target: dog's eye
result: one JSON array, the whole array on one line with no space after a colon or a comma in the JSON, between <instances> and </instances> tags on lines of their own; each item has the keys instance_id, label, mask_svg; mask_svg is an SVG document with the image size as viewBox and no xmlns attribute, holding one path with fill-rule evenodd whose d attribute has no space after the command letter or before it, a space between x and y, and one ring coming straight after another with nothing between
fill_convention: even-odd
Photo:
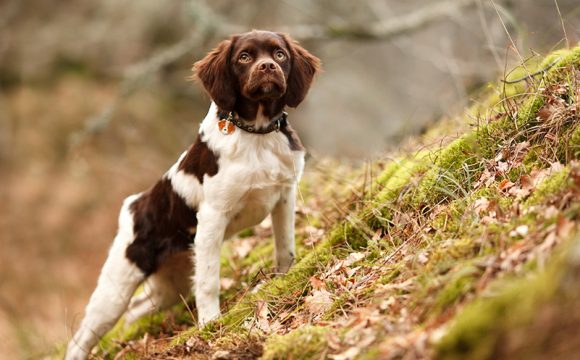
<instances>
[{"instance_id":1,"label":"dog's eye","mask_svg":"<svg viewBox=\"0 0 580 360\"><path fill-rule=\"evenodd\" d=\"M244 52L239 56L239 62L246 63L250 62L251 61L251 57L248 53Z\"/></svg>"},{"instance_id":2,"label":"dog's eye","mask_svg":"<svg viewBox=\"0 0 580 360\"><path fill-rule=\"evenodd\" d=\"M274 55L276 60L281 61L285 60L286 58L286 54L281 50L279 50L274 53Z\"/></svg>"}]
</instances>

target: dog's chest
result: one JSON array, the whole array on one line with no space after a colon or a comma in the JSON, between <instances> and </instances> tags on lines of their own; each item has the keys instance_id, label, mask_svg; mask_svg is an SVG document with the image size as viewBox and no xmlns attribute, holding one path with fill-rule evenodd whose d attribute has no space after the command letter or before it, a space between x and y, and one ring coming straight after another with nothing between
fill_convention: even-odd
<instances>
[{"instance_id":1,"label":"dog's chest","mask_svg":"<svg viewBox=\"0 0 580 360\"><path fill-rule=\"evenodd\" d=\"M232 162L225 161L220 164L220 172L215 179L215 184L221 184L220 191L226 201L223 205L228 215L229 223L226 231L227 235L231 235L248 227L256 225L268 216L281 198L286 196L297 181L301 170L301 160L302 154L294 153L279 154L267 151L261 151L258 157L255 153L252 159L237 160ZM213 200L220 202L217 198Z\"/></svg>"},{"instance_id":2,"label":"dog's chest","mask_svg":"<svg viewBox=\"0 0 580 360\"><path fill-rule=\"evenodd\" d=\"M296 164L292 155L286 155L268 154L262 153L260 161L248 161L225 165L222 174L228 188L222 188L224 195L228 193L230 200L228 213L230 221L227 232L235 232L259 223L270 213L281 197L285 195L296 182L297 178Z\"/></svg>"},{"instance_id":3,"label":"dog's chest","mask_svg":"<svg viewBox=\"0 0 580 360\"><path fill-rule=\"evenodd\" d=\"M237 205L232 211L230 217L230 221L227 227L226 236L228 237L244 229L258 224L268 216L282 195L282 190L279 188L271 187L269 188L249 190L240 200Z\"/></svg>"}]
</instances>

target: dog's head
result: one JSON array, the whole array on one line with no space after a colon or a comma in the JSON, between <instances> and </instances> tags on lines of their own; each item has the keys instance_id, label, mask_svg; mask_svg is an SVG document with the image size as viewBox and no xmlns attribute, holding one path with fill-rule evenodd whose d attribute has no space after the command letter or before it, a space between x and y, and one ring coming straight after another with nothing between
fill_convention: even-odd
<instances>
[{"instance_id":1,"label":"dog's head","mask_svg":"<svg viewBox=\"0 0 580 360\"><path fill-rule=\"evenodd\" d=\"M223 41L193 66L194 75L202 84L212 99L220 109L229 111L234 110L237 102L243 100L261 103L274 101L294 108L300 104L306 95L315 74L320 69L320 60L291 39L288 35L266 31L254 31L233 36L228 40Z\"/></svg>"}]
</instances>

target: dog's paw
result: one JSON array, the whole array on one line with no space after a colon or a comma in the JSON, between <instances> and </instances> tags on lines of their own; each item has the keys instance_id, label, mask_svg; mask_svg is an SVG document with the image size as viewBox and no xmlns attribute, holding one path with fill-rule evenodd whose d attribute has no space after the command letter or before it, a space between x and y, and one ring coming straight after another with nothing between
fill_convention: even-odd
<instances>
[{"instance_id":1,"label":"dog's paw","mask_svg":"<svg viewBox=\"0 0 580 360\"><path fill-rule=\"evenodd\" d=\"M215 312L203 312L202 314L201 310L198 314L198 326L200 329L204 327L210 322L219 318L221 315L219 311Z\"/></svg>"},{"instance_id":2,"label":"dog's paw","mask_svg":"<svg viewBox=\"0 0 580 360\"><path fill-rule=\"evenodd\" d=\"M277 259L277 261L276 272L280 274L284 274L288 272L290 268L293 264L295 260L295 256L293 252L289 252L288 254L283 254L286 256L279 255Z\"/></svg>"}]
</instances>

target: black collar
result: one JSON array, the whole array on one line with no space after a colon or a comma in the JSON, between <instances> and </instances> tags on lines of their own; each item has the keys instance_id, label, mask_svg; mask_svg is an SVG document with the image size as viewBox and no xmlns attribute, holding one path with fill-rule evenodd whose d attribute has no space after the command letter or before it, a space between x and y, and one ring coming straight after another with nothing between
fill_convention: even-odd
<instances>
[{"instance_id":1,"label":"black collar","mask_svg":"<svg viewBox=\"0 0 580 360\"><path fill-rule=\"evenodd\" d=\"M287 112L283 111L280 116L274 119L270 122L266 128L262 127L257 129L252 125L248 125L244 124L240 118L232 111L228 112L223 112L219 111L219 119L228 121L233 123L237 127L245 131L250 133L261 134L266 134L270 133L274 131L278 131L287 126Z\"/></svg>"}]
</instances>

